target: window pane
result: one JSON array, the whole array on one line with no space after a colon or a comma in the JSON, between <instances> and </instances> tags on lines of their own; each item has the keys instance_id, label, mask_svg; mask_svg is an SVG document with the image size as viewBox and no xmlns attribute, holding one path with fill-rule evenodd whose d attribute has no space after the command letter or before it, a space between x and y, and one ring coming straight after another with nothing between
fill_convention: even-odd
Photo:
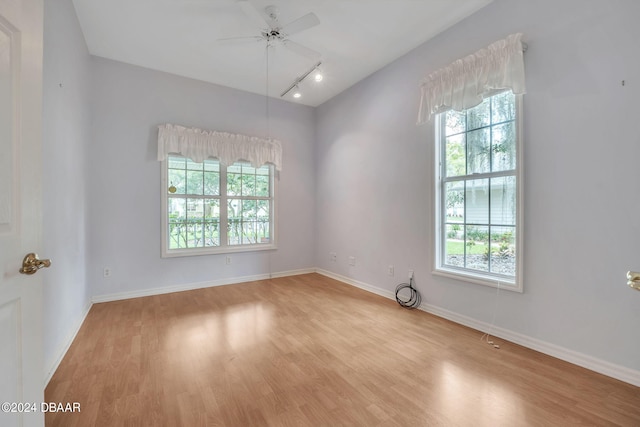
<instances>
[{"instance_id":1,"label":"window pane","mask_svg":"<svg viewBox=\"0 0 640 427\"><path fill-rule=\"evenodd\" d=\"M257 243L256 235L256 231L257 209L255 200L242 200L242 244L252 244Z\"/></svg>"},{"instance_id":2,"label":"window pane","mask_svg":"<svg viewBox=\"0 0 640 427\"><path fill-rule=\"evenodd\" d=\"M253 244L257 243L256 238L256 221L243 221L242 228L243 233L242 240L242 244Z\"/></svg>"},{"instance_id":3,"label":"window pane","mask_svg":"<svg viewBox=\"0 0 640 427\"><path fill-rule=\"evenodd\" d=\"M270 239L270 201L266 200L258 200L257 203L257 226L256 230L258 239L258 243L269 243Z\"/></svg>"},{"instance_id":4,"label":"window pane","mask_svg":"<svg viewBox=\"0 0 640 427\"><path fill-rule=\"evenodd\" d=\"M220 230L219 226L220 218L220 201L217 199L204 200L204 220L203 224L204 230L204 246L220 246Z\"/></svg>"},{"instance_id":5,"label":"window pane","mask_svg":"<svg viewBox=\"0 0 640 427\"><path fill-rule=\"evenodd\" d=\"M196 199L188 198L187 201L187 220L199 220L204 217L204 200L200 199Z\"/></svg>"},{"instance_id":6,"label":"window pane","mask_svg":"<svg viewBox=\"0 0 640 427\"><path fill-rule=\"evenodd\" d=\"M516 119L515 118L515 98L512 92L508 91L494 96L491 98L492 108L492 123L499 123Z\"/></svg>"},{"instance_id":7,"label":"window pane","mask_svg":"<svg viewBox=\"0 0 640 427\"><path fill-rule=\"evenodd\" d=\"M219 172L204 172L204 195L219 195L220 191L219 189L220 185Z\"/></svg>"},{"instance_id":8,"label":"window pane","mask_svg":"<svg viewBox=\"0 0 640 427\"><path fill-rule=\"evenodd\" d=\"M256 200L243 200L242 203L242 218L246 220L247 219L255 219L257 215L256 208Z\"/></svg>"},{"instance_id":9,"label":"window pane","mask_svg":"<svg viewBox=\"0 0 640 427\"><path fill-rule=\"evenodd\" d=\"M237 245L242 243L242 218L241 199L229 199L227 204L228 220L227 228L228 240L228 245Z\"/></svg>"},{"instance_id":10,"label":"window pane","mask_svg":"<svg viewBox=\"0 0 640 427\"><path fill-rule=\"evenodd\" d=\"M169 158L168 156L168 166L171 170L171 168L176 169L182 169L184 170L186 166L186 159L181 157L174 157L170 156Z\"/></svg>"},{"instance_id":11,"label":"window pane","mask_svg":"<svg viewBox=\"0 0 640 427\"><path fill-rule=\"evenodd\" d=\"M445 159L446 175L447 177L456 176L461 176L466 174L465 143L465 134L462 134L446 138Z\"/></svg>"},{"instance_id":12,"label":"window pane","mask_svg":"<svg viewBox=\"0 0 640 427\"><path fill-rule=\"evenodd\" d=\"M464 240L464 226L456 224L449 224L445 226L446 238L444 252L444 263L451 266L464 267L464 255L465 251Z\"/></svg>"},{"instance_id":13,"label":"window pane","mask_svg":"<svg viewBox=\"0 0 640 427\"><path fill-rule=\"evenodd\" d=\"M186 234L187 236L186 247L189 248L202 247L204 242L204 235L203 226L202 222L198 221L188 221L186 224L187 230Z\"/></svg>"},{"instance_id":14,"label":"window pane","mask_svg":"<svg viewBox=\"0 0 640 427\"><path fill-rule=\"evenodd\" d=\"M208 222L212 219L220 219L220 201L217 199L209 199L204 201L205 209L204 217Z\"/></svg>"},{"instance_id":15,"label":"window pane","mask_svg":"<svg viewBox=\"0 0 640 427\"><path fill-rule=\"evenodd\" d=\"M269 176L267 175L257 175L256 178L256 193L255 195L259 197L268 197L270 196L269 185Z\"/></svg>"},{"instance_id":16,"label":"window pane","mask_svg":"<svg viewBox=\"0 0 640 427\"><path fill-rule=\"evenodd\" d=\"M169 187L174 186L177 190L173 193L180 194L185 194L186 171L182 170L169 169L168 172Z\"/></svg>"},{"instance_id":17,"label":"window pane","mask_svg":"<svg viewBox=\"0 0 640 427\"><path fill-rule=\"evenodd\" d=\"M467 110L467 131L476 129L490 125L490 103L489 99L487 99L477 106Z\"/></svg>"},{"instance_id":18,"label":"window pane","mask_svg":"<svg viewBox=\"0 0 640 427\"><path fill-rule=\"evenodd\" d=\"M465 244L467 253L466 258L466 268L483 271L489 271L489 235L487 226L472 226L470 225L466 227Z\"/></svg>"},{"instance_id":19,"label":"window pane","mask_svg":"<svg viewBox=\"0 0 640 427\"><path fill-rule=\"evenodd\" d=\"M203 195L203 172L197 171L187 170L187 179L186 186L187 194L198 195Z\"/></svg>"},{"instance_id":20,"label":"window pane","mask_svg":"<svg viewBox=\"0 0 640 427\"><path fill-rule=\"evenodd\" d=\"M217 160L205 160L204 166L204 170L206 171L219 172L220 168L219 163Z\"/></svg>"},{"instance_id":21,"label":"window pane","mask_svg":"<svg viewBox=\"0 0 640 427\"><path fill-rule=\"evenodd\" d=\"M464 222L464 181L458 181L454 182L450 182L446 183L445 188L446 221L448 223L457 222L459 223Z\"/></svg>"},{"instance_id":22,"label":"window pane","mask_svg":"<svg viewBox=\"0 0 640 427\"><path fill-rule=\"evenodd\" d=\"M516 147L515 142L516 138L515 133L515 127L514 122L509 122L503 124L494 126L492 129L493 142L492 140L492 167L494 171L512 170L516 168Z\"/></svg>"},{"instance_id":23,"label":"window pane","mask_svg":"<svg viewBox=\"0 0 640 427\"><path fill-rule=\"evenodd\" d=\"M204 200L200 199L187 199L187 219L186 223L187 227L187 247L192 248L203 246L204 242L204 231L202 225L202 219L204 216Z\"/></svg>"},{"instance_id":24,"label":"window pane","mask_svg":"<svg viewBox=\"0 0 640 427\"><path fill-rule=\"evenodd\" d=\"M270 166L266 165L264 165L257 169L256 170L256 174L259 175L264 175L268 176L270 173Z\"/></svg>"},{"instance_id":25,"label":"window pane","mask_svg":"<svg viewBox=\"0 0 640 427\"><path fill-rule=\"evenodd\" d=\"M203 169L203 163L197 163L191 160L192 159L187 159L186 163L187 165L187 169L189 170L193 170L202 171Z\"/></svg>"},{"instance_id":26,"label":"window pane","mask_svg":"<svg viewBox=\"0 0 640 427\"><path fill-rule=\"evenodd\" d=\"M509 176L507 177L491 178L491 224L502 225L516 225L516 181L515 177Z\"/></svg>"},{"instance_id":27,"label":"window pane","mask_svg":"<svg viewBox=\"0 0 640 427\"><path fill-rule=\"evenodd\" d=\"M170 221L182 221L186 220L186 200L183 198L172 198L174 197L168 199L168 217Z\"/></svg>"},{"instance_id":28,"label":"window pane","mask_svg":"<svg viewBox=\"0 0 640 427\"><path fill-rule=\"evenodd\" d=\"M169 222L168 227L168 243L169 249L178 249L186 247L187 233L185 221L186 221L186 199L182 198L168 198L168 218Z\"/></svg>"},{"instance_id":29,"label":"window pane","mask_svg":"<svg viewBox=\"0 0 640 427\"><path fill-rule=\"evenodd\" d=\"M487 128L469 132L467 135L467 161L468 165L467 174L490 172L490 166L489 159L490 153L490 130Z\"/></svg>"},{"instance_id":30,"label":"window pane","mask_svg":"<svg viewBox=\"0 0 640 427\"><path fill-rule=\"evenodd\" d=\"M460 133L465 131L466 121L466 116L464 112L458 112L451 110L445 113L445 135L450 135Z\"/></svg>"},{"instance_id":31,"label":"window pane","mask_svg":"<svg viewBox=\"0 0 640 427\"><path fill-rule=\"evenodd\" d=\"M242 171L242 164L240 163L235 163L232 165L227 167L227 172L230 173L235 173L240 174Z\"/></svg>"},{"instance_id":32,"label":"window pane","mask_svg":"<svg viewBox=\"0 0 640 427\"><path fill-rule=\"evenodd\" d=\"M170 222L168 226L169 228L168 232L169 234L168 239L168 243L169 249L177 249L186 248L186 232L187 232L185 224L181 222Z\"/></svg>"},{"instance_id":33,"label":"window pane","mask_svg":"<svg viewBox=\"0 0 640 427\"><path fill-rule=\"evenodd\" d=\"M492 227L491 236L491 272L501 274L512 276L515 276L516 259L515 232L515 227Z\"/></svg>"},{"instance_id":34,"label":"window pane","mask_svg":"<svg viewBox=\"0 0 640 427\"><path fill-rule=\"evenodd\" d=\"M207 246L220 246L219 220L213 221L206 221L204 224L204 240L205 238L204 245Z\"/></svg>"},{"instance_id":35,"label":"window pane","mask_svg":"<svg viewBox=\"0 0 640 427\"><path fill-rule=\"evenodd\" d=\"M256 185L255 174L246 174L243 169L242 180L242 196L255 196L256 190Z\"/></svg>"},{"instance_id":36,"label":"window pane","mask_svg":"<svg viewBox=\"0 0 640 427\"><path fill-rule=\"evenodd\" d=\"M227 173L227 195L232 196L240 196L242 193L241 173Z\"/></svg>"},{"instance_id":37,"label":"window pane","mask_svg":"<svg viewBox=\"0 0 640 427\"><path fill-rule=\"evenodd\" d=\"M481 179L479 180L468 180L466 183L465 199L466 207L466 222L472 224L488 224L489 220L489 179Z\"/></svg>"}]
</instances>

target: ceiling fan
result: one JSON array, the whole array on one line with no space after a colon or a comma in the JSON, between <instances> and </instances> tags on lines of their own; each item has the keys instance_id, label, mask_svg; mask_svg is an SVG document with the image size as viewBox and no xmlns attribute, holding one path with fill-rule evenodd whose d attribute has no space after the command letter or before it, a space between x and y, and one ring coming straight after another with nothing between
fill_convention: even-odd
<instances>
[{"instance_id":1,"label":"ceiling fan","mask_svg":"<svg viewBox=\"0 0 640 427\"><path fill-rule=\"evenodd\" d=\"M268 47L273 46L277 43L279 43L289 50L297 54L314 59L318 59L321 55L319 52L304 46L289 39L289 36L321 24L318 18L312 11L283 26L278 20L279 12L278 8L272 5L265 8L264 10L266 17L248 0L237 0L245 15L252 20L261 33L257 36L223 38L216 40L220 43L239 43L260 41L266 41Z\"/></svg>"}]
</instances>

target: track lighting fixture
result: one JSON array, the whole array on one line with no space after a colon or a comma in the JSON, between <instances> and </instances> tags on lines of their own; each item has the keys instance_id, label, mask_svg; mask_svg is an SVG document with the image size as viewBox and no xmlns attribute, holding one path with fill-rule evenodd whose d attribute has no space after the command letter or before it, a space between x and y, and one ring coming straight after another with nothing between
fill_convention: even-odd
<instances>
[{"instance_id":1,"label":"track lighting fixture","mask_svg":"<svg viewBox=\"0 0 640 427\"><path fill-rule=\"evenodd\" d=\"M307 77L315 71L314 78L315 82L319 82L323 80L323 76L320 71L319 68L322 62L317 62L314 66L301 76L295 79L295 81L280 95L283 97L292 91L294 91L292 95L294 98L299 99L302 95L299 89L299 84Z\"/></svg>"}]
</instances>

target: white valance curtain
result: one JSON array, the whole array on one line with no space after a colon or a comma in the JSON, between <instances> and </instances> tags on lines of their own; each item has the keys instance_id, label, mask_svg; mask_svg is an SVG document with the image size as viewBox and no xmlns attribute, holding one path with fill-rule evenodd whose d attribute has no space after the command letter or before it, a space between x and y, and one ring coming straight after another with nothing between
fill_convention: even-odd
<instances>
[{"instance_id":1,"label":"white valance curtain","mask_svg":"<svg viewBox=\"0 0 640 427\"><path fill-rule=\"evenodd\" d=\"M253 167L259 167L267 163L272 163L279 172L282 167L282 150L280 141L270 139L266 139L237 134L183 127L178 125L166 124L159 126L158 141L158 160L163 162L169 154L178 154L189 158L195 162L201 162L210 157L217 158L223 165L230 165L241 160L250 162Z\"/></svg>"},{"instance_id":2,"label":"white valance curtain","mask_svg":"<svg viewBox=\"0 0 640 427\"><path fill-rule=\"evenodd\" d=\"M522 34L518 33L510 35L505 39L494 42L486 48L476 52L428 75L421 82L421 99L418 120L418 125L427 122L432 115L451 109L459 111L473 107L481 103L484 98L500 90L511 89L514 94L525 94L525 85Z\"/></svg>"}]
</instances>

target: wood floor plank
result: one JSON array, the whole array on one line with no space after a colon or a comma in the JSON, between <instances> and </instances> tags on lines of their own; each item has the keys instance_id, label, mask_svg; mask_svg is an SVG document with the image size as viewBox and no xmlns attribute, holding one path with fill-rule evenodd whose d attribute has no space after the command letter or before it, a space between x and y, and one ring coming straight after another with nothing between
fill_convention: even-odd
<instances>
[{"instance_id":1,"label":"wood floor plank","mask_svg":"<svg viewBox=\"0 0 640 427\"><path fill-rule=\"evenodd\" d=\"M633 386L502 340L498 351L481 340L481 333L420 311L405 310L392 301L316 274L309 274L93 305L77 336L46 389L46 402L80 402L81 413L46 413L46 426L332 426L556 426L561 425L640 426L640 388Z\"/></svg>"}]
</instances>

